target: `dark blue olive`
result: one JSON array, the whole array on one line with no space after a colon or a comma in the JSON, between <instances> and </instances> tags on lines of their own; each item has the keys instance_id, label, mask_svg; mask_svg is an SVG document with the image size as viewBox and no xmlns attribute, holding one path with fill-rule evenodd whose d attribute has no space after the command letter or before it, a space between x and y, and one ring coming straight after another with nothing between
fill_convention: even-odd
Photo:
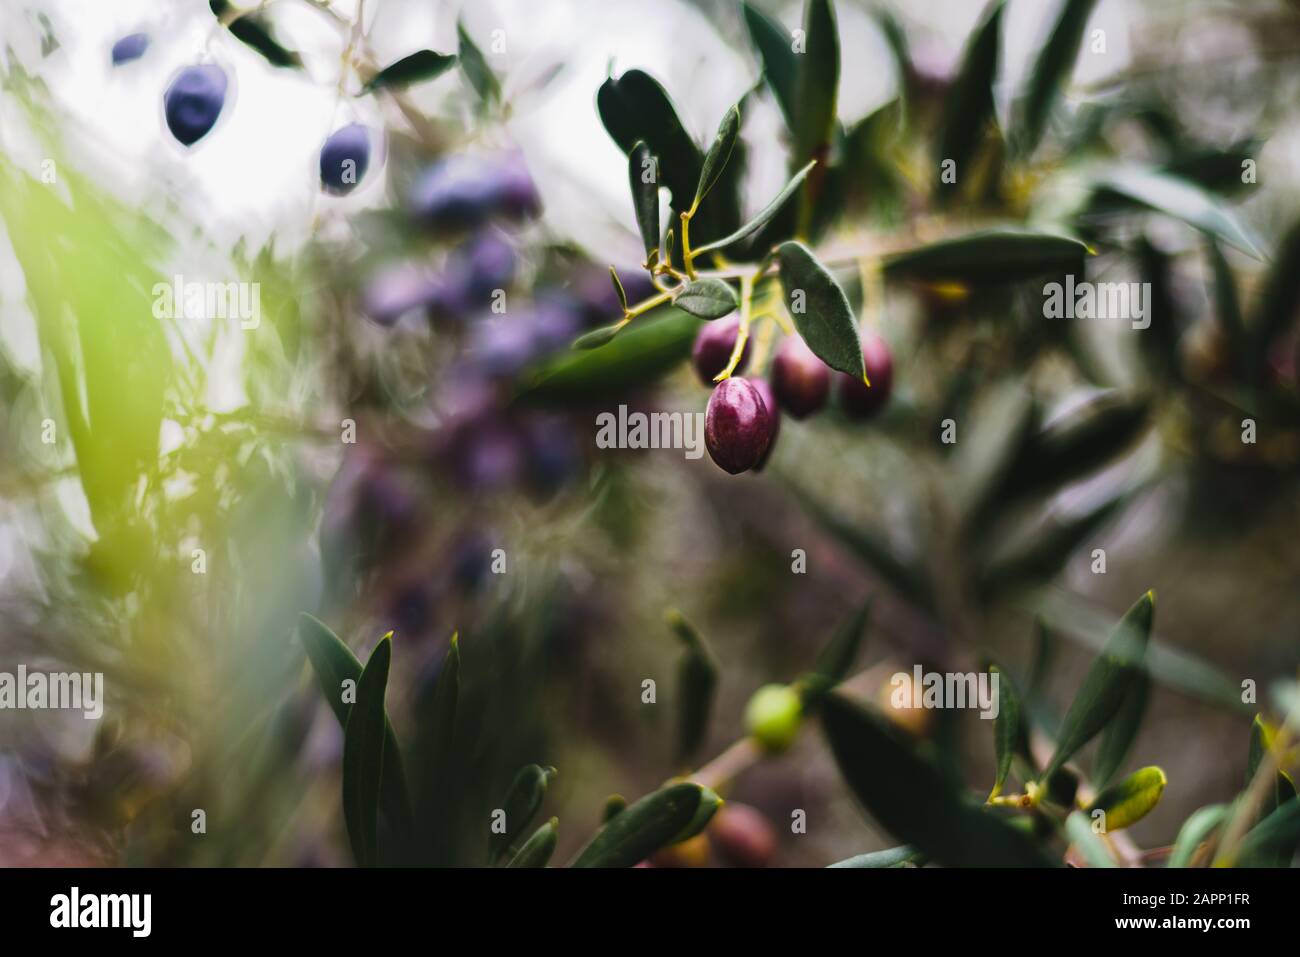
<instances>
[{"instance_id":1,"label":"dark blue olive","mask_svg":"<svg viewBox=\"0 0 1300 957\"><path fill-rule=\"evenodd\" d=\"M358 185L368 169L371 147L369 131L361 124L350 124L332 133L323 145L320 155L320 175L322 186L327 192L338 195L349 193Z\"/></svg>"},{"instance_id":2,"label":"dark blue olive","mask_svg":"<svg viewBox=\"0 0 1300 957\"><path fill-rule=\"evenodd\" d=\"M137 33L128 35L118 40L113 46L111 52L112 65L119 65L141 58L149 46L150 38L146 33Z\"/></svg>"},{"instance_id":3,"label":"dark blue olive","mask_svg":"<svg viewBox=\"0 0 1300 957\"><path fill-rule=\"evenodd\" d=\"M207 134L214 126L223 108L228 82L224 71L216 64L199 64L185 69L177 75L165 93L164 100L166 122L171 132L183 145L190 146Z\"/></svg>"}]
</instances>

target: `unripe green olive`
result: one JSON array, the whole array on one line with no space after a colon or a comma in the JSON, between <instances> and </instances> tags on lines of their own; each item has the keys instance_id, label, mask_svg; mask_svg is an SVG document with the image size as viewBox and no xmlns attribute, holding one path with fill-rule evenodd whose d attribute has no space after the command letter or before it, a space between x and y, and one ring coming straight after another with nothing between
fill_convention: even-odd
<instances>
[{"instance_id":1,"label":"unripe green olive","mask_svg":"<svg viewBox=\"0 0 1300 957\"><path fill-rule=\"evenodd\" d=\"M759 688L751 698L745 710L745 722L747 730L762 749L770 753L780 753L789 748L799 730L802 716L802 703L799 694L788 685L772 684Z\"/></svg>"}]
</instances>

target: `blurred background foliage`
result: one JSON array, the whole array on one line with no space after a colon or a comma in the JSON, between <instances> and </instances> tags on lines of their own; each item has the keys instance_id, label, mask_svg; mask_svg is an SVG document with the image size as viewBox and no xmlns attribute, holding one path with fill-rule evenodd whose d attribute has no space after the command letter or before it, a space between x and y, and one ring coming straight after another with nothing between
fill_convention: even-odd
<instances>
[{"instance_id":1,"label":"blurred background foliage","mask_svg":"<svg viewBox=\"0 0 1300 957\"><path fill-rule=\"evenodd\" d=\"M77 4L21 2L4 14L0 397L0 666L105 671L108 703L101 723L30 711L0 714L0 854L4 863L336 864L350 861L338 803L342 734L322 702L293 631L302 610L328 623L363 659L382 633L395 631L388 704L415 780L436 743L431 697L451 633L459 630L462 686L452 774L416 812L439 821L429 859L473 865L487 860L488 816L526 763L558 767L545 807L561 819L559 860L586 842L610 793L639 796L678 772L677 641L663 615L679 607L706 637L720 667L698 762L735 742L753 689L804 674L834 626L874 595L859 691L909 733L932 740L970 787L986 791L994 762L990 733L973 714L894 712L886 679L914 665L967 672L987 653L1032 687L1042 725L1054 727L1100 642L1137 594L1160 593L1148 711L1128 765L1160 763L1170 780L1159 808L1132 829L1139 845L1168 846L1190 812L1240 790L1252 716L1300 663L1300 498L1298 77L1300 10L1290 2L840 4L839 117L811 229L862 319L893 348L895 389L884 415L864 425L833 409L804 423L787 419L765 472L736 478L677 452L596 450L594 416L617 407L702 411L707 396L684 361L700 322L670 308L645 316L602 350L570 352L572 339L619 316L606 267L616 265L635 301L638 251L623 155L599 124L594 95L604 75L644 66L667 88L698 144L761 74L743 11L734 3L609 4L582 34L518 3L465 11L466 31L487 51L492 28L546 38L484 55L487 75L461 70L392 92L356 97L364 73L421 47L463 53L454 6L371 2L362 42L349 31L356 5L279 0L257 13L260 33L222 4L80 21ZM896 843L863 819L823 743L806 733L787 754L748 767L723 796L758 810L780 865L817 865ZM1042 287L1065 264L1023 261L1008 229L1070 232L1089 242L1088 279L1152 284L1152 324L1043 318ZM755 87L715 228L759 207L804 160L771 88ZM202 50L228 66L240 89L208 144L184 156L157 116L165 77ZM262 325L155 317L153 286L176 275L260 283ZM382 158L352 197L322 198L311 166L324 135L349 113L383 133ZM524 191L456 222L422 204L422 186L460 160ZM111 42L137 28L154 38L135 75L109 67ZM999 230L966 268L952 252L907 253L984 229ZM108 84L145 107L90 118L86 83ZM363 68L338 80L338 55L350 42ZM298 144L278 150L270 103ZM789 29L800 10L757 4ZM937 179L943 158L958 159L957 185ZM1242 704L1241 680L1258 683L1261 705ZM508 290L505 316L486 305L495 288ZM191 834L192 809L207 811L207 834ZM808 812L807 834L790 833L794 808ZM643 680L658 682L657 704L642 703ZM1243 418L1257 422L1257 442L1242 444Z\"/></svg>"}]
</instances>

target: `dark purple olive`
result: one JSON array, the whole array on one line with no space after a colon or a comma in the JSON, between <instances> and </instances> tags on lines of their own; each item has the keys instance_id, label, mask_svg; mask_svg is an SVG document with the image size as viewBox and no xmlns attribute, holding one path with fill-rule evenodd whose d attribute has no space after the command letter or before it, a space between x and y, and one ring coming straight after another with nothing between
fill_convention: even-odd
<instances>
[{"instance_id":1,"label":"dark purple olive","mask_svg":"<svg viewBox=\"0 0 1300 957\"><path fill-rule=\"evenodd\" d=\"M120 65L141 58L148 48L150 41L148 34L142 33L135 33L123 37L114 44L111 50L111 61L114 66Z\"/></svg>"},{"instance_id":2,"label":"dark purple olive","mask_svg":"<svg viewBox=\"0 0 1300 957\"><path fill-rule=\"evenodd\" d=\"M768 445L755 467L755 471L760 471L764 468L776 445L780 429L780 414L776 399L771 386L766 380L756 377L748 380L758 392L769 414L771 422L771 433Z\"/></svg>"},{"instance_id":3,"label":"dark purple olive","mask_svg":"<svg viewBox=\"0 0 1300 957\"><path fill-rule=\"evenodd\" d=\"M707 832L714 850L728 863L738 867L765 867L776 853L778 843L775 828L761 812L749 805L728 801L715 815L708 827Z\"/></svg>"},{"instance_id":4,"label":"dark purple olive","mask_svg":"<svg viewBox=\"0 0 1300 957\"><path fill-rule=\"evenodd\" d=\"M366 317L383 326L391 326L406 314L426 309L438 294L440 288L434 277L421 267L409 263L385 268L368 282L361 296L361 310Z\"/></svg>"},{"instance_id":5,"label":"dark purple olive","mask_svg":"<svg viewBox=\"0 0 1300 957\"><path fill-rule=\"evenodd\" d=\"M843 373L839 374L839 396L842 409L848 418L860 420L870 418L880 411L888 401L892 384L892 360L890 350L882 337L869 331L862 336L862 347L869 387L857 378Z\"/></svg>"},{"instance_id":6,"label":"dark purple olive","mask_svg":"<svg viewBox=\"0 0 1300 957\"><path fill-rule=\"evenodd\" d=\"M498 170L498 183L496 200L498 211L511 218L518 220L535 217L541 212L540 196L521 153L515 152L504 156Z\"/></svg>"},{"instance_id":7,"label":"dark purple olive","mask_svg":"<svg viewBox=\"0 0 1300 957\"><path fill-rule=\"evenodd\" d=\"M215 64L207 63L186 67L172 81L164 95L165 116L168 127L177 140L186 146L192 145L208 133L216 123L224 104L228 83L225 72Z\"/></svg>"},{"instance_id":8,"label":"dark purple olive","mask_svg":"<svg viewBox=\"0 0 1300 957\"><path fill-rule=\"evenodd\" d=\"M320 153L320 175L322 187L331 194L342 195L350 192L358 185L368 169L371 149L370 134L366 127L359 124L350 124L332 133L325 142Z\"/></svg>"},{"instance_id":9,"label":"dark purple olive","mask_svg":"<svg viewBox=\"0 0 1300 957\"><path fill-rule=\"evenodd\" d=\"M781 409L797 419L803 419L824 407L829 397L831 379L830 370L809 348L799 335L790 335L785 338L774 357L770 375L773 393Z\"/></svg>"},{"instance_id":10,"label":"dark purple olive","mask_svg":"<svg viewBox=\"0 0 1300 957\"><path fill-rule=\"evenodd\" d=\"M773 438L775 417L770 414L758 389L748 379L732 376L718 384L711 395L707 406L705 425L705 440L710 456L719 467L731 474L739 474L760 464Z\"/></svg>"},{"instance_id":11,"label":"dark purple olive","mask_svg":"<svg viewBox=\"0 0 1300 957\"><path fill-rule=\"evenodd\" d=\"M714 377L725 369L729 361L739 333L739 316L709 322L703 325L696 337L692 351L692 364L701 382L707 386L712 386ZM747 341L734 373L743 373L748 360L750 349Z\"/></svg>"}]
</instances>

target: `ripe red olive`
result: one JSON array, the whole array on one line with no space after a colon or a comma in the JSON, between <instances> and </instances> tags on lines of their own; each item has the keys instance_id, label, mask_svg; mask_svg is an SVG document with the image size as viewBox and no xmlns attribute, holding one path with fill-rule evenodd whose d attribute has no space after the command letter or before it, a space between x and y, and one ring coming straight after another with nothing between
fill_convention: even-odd
<instances>
[{"instance_id":1,"label":"ripe red olive","mask_svg":"<svg viewBox=\"0 0 1300 957\"><path fill-rule=\"evenodd\" d=\"M719 467L731 474L739 474L760 464L773 438L775 417L768 410L760 392L749 380L733 376L718 384L711 395L707 406L705 425L705 443L711 457Z\"/></svg>"},{"instance_id":2,"label":"ripe red olive","mask_svg":"<svg viewBox=\"0 0 1300 957\"><path fill-rule=\"evenodd\" d=\"M867 376L871 384L870 388L857 378L843 373L839 374L839 394L841 407L848 418L861 420L870 418L879 412L889 400L892 384L892 358L887 344L877 333L869 331L862 336L862 347Z\"/></svg>"},{"instance_id":3,"label":"ripe red olive","mask_svg":"<svg viewBox=\"0 0 1300 957\"><path fill-rule=\"evenodd\" d=\"M712 386L714 377L724 369L729 361L739 333L739 316L704 323L697 336L692 351L692 364L701 382L707 386ZM747 341L739 362L734 372L739 373L744 371L749 357L749 344Z\"/></svg>"},{"instance_id":4,"label":"ripe red olive","mask_svg":"<svg viewBox=\"0 0 1300 957\"><path fill-rule=\"evenodd\" d=\"M797 419L803 419L823 408L829 397L831 379L830 370L808 347L799 335L790 335L785 338L774 357L771 372L772 390L781 409Z\"/></svg>"}]
</instances>

